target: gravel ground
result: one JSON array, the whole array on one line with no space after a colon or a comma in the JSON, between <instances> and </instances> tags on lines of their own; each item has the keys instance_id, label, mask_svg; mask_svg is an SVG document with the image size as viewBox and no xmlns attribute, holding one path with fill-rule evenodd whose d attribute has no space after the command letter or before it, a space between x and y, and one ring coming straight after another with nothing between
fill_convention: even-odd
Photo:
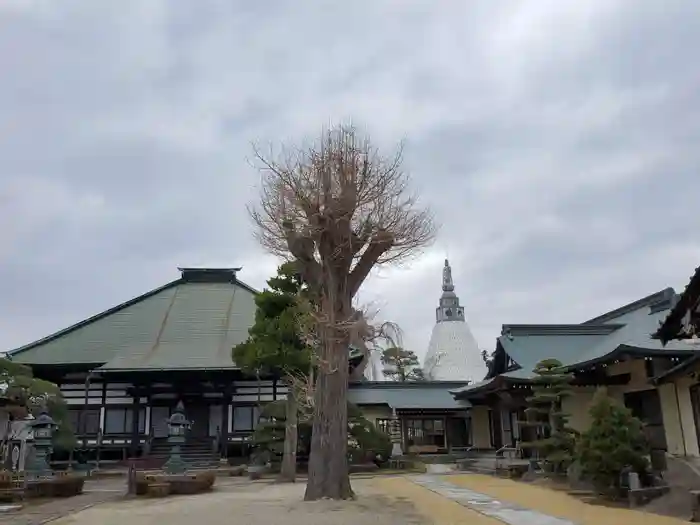
<instances>
[{"instance_id":1,"label":"gravel ground","mask_svg":"<svg viewBox=\"0 0 700 525\"><path fill-rule=\"evenodd\" d=\"M655 514L622 508L613 508L587 504L569 495L565 492L553 490L542 486L495 477L476 474L444 476L443 480L449 483L472 490L476 492L489 495L496 499L510 502L523 507L539 511L543 513L569 520L580 525L624 525L628 524L643 525L681 525L687 521Z\"/></svg>"},{"instance_id":2,"label":"gravel ground","mask_svg":"<svg viewBox=\"0 0 700 525\"><path fill-rule=\"evenodd\" d=\"M353 480L353 487L358 496L356 501L337 502L331 501L303 502L305 484L233 483L223 483L213 492L207 494L159 499L141 499L106 503L51 522L51 525L136 525L190 525L195 522L210 525L267 525L277 523L288 525L395 525L416 525L430 523L417 512L409 501L393 495L389 497L370 480Z\"/></svg>"}]
</instances>

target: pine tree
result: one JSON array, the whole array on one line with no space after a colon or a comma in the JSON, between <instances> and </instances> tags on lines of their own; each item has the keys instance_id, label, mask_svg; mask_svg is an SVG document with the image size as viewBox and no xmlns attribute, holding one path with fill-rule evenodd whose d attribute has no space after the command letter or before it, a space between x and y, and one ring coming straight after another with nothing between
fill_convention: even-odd
<instances>
[{"instance_id":1,"label":"pine tree","mask_svg":"<svg viewBox=\"0 0 700 525\"><path fill-rule=\"evenodd\" d=\"M569 414L563 411L562 406L564 399L572 395L571 383L573 379L573 374L565 371L561 362L555 359L547 359L538 363L533 371L537 375L533 381L532 391L533 395L527 398L528 407L525 411L527 419L521 426L535 428L537 435L534 441L522 443L523 448L534 451L539 459L543 461L547 470L554 473L564 473L573 460L576 440L576 432L568 426Z\"/></svg>"},{"instance_id":2,"label":"pine tree","mask_svg":"<svg viewBox=\"0 0 700 525\"><path fill-rule=\"evenodd\" d=\"M633 416L630 410L609 397L605 388L601 388L596 392L589 411L591 418L590 428L580 436L576 451L577 458L581 465L582 474L593 482L602 492L617 491L620 487L620 475L624 468L630 467L639 474L643 474L648 466L647 457L649 450L641 421Z\"/></svg>"},{"instance_id":3,"label":"pine tree","mask_svg":"<svg viewBox=\"0 0 700 525\"><path fill-rule=\"evenodd\" d=\"M280 479L293 482L296 475L297 423L298 401L293 379L295 375L308 373L311 367L311 350L301 338L299 319L301 314L299 299L306 291L294 264L289 262L280 266L276 276L268 280L268 289L257 295L255 300L257 308L254 325L249 329L249 339L233 348L233 359L242 369L251 374L267 373L283 377L288 386L287 399L285 403L287 415L285 419L286 429L285 448Z\"/></svg>"},{"instance_id":4,"label":"pine tree","mask_svg":"<svg viewBox=\"0 0 700 525\"><path fill-rule=\"evenodd\" d=\"M74 431L69 422L67 406L57 385L34 377L31 368L21 364L15 363L4 357L0 357L0 398L6 399L6 405L0 409L8 412L11 419L19 419L31 414L37 417L45 406L58 426L53 438L55 448L65 450L72 450L76 443Z\"/></svg>"},{"instance_id":5,"label":"pine tree","mask_svg":"<svg viewBox=\"0 0 700 525\"><path fill-rule=\"evenodd\" d=\"M384 366L383 372L384 376L399 382L424 380L424 374L418 358L414 352L396 346L392 346L383 350L381 357L381 362Z\"/></svg>"}]
</instances>

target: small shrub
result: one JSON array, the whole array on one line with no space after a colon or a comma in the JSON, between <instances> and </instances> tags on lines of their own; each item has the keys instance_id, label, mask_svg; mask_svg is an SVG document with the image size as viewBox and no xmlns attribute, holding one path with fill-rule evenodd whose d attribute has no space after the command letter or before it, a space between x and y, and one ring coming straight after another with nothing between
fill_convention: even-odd
<instances>
[{"instance_id":1,"label":"small shrub","mask_svg":"<svg viewBox=\"0 0 700 525\"><path fill-rule=\"evenodd\" d=\"M590 428L580 436L576 451L583 476L591 480L599 491L611 495L618 495L620 491L620 474L628 466L643 477L648 465L648 447L641 422L628 409L609 397L605 389L599 389L594 398L590 409L591 421Z\"/></svg>"}]
</instances>

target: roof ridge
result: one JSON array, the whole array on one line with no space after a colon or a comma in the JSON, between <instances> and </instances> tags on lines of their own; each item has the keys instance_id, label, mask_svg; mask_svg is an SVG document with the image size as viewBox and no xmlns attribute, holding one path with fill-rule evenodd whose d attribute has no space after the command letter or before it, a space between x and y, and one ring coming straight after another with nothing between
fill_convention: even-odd
<instances>
[{"instance_id":1,"label":"roof ridge","mask_svg":"<svg viewBox=\"0 0 700 525\"><path fill-rule=\"evenodd\" d=\"M651 307L659 305L661 303L668 303L669 308L676 294L672 286L634 301L615 309L588 320L581 324L586 325L604 323L610 320L615 319L623 315L647 306Z\"/></svg>"}]
</instances>

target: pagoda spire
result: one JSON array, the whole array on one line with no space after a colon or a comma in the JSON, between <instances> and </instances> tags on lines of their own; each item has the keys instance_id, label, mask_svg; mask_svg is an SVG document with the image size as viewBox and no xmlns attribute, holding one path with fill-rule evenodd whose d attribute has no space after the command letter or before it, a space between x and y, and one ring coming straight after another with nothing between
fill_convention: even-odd
<instances>
[{"instance_id":1,"label":"pagoda spire","mask_svg":"<svg viewBox=\"0 0 700 525\"><path fill-rule=\"evenodd\" d=\"M451 266L446 257L442 273L442 291L436 311L435 323L426 355L423 368L427 378L434 380L443 380L458 381L469 380L476 381L484 377L485 371L479 348L466 320L464 309L455 291Z\"/></svg>"},{"instance_id":2,"label":"pagoda spire","mask_svg":"<svg viewBox=\"0 0 700 525\"><path fill-rule=\"evenodd\" d=\"M452 276L452 271L448 259L445 259L443 271L442 273L443 277L442 290L445 292L450 292L454 291L454 286Z\"/></svg>"}]
</instances>

